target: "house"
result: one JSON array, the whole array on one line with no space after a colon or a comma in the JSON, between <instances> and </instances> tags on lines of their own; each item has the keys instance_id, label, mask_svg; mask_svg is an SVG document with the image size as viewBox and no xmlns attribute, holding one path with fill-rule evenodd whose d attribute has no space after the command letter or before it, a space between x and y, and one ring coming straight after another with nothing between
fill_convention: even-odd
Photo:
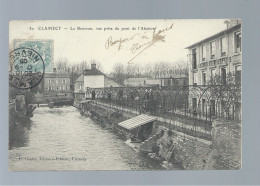
<instances>
[{"instance_id":1,"label":"house","mask_svg":"<svg viewBox=\"0 0 260 186\"><path fill-rule=\"evenodd\" d=\"M194 112L221 118L222 117L226 117L230 118L230 116L237 119L241 119L241 102L240 93L237 93L237 98L231 93L232 99L225 99L226 93L224 92L219 92L217 97L210 93L206 93L213 88L213 85L222 85L223 87L227 84L228 76L234 76L234 84L241 85L242 54L241 31L241 20L224 21L227 25L227 29L213 35L195 43L187 47L188 51L190 69L189 67L189 83L190 87L189 102L190 109L194 111ZM199 88L205 93L199 92ZM227 102L228 101L233 101L232 104ZM220 82L215 82L218 78Z\"/></svg>"},{"instance_id":2,"label":"house","mask_svg":"<svg viewBox=\"0 0 260 186\"><path fill-rule=\"evenodd\" d=\"M122 85L113 81L113 80L106 76L106 75L96 68L96 64L91 64L91 69L88 69L84 70L83 74L84 78L84 90L86 90L88 88L99 88L112 87L121 87Z\"/></svg>"},{"instance_id":3,"label":"house","mask_svg":"<svg viewBox=\"0 0 260 186\"><path fill-rule=\"evenodd\" d=\"M84 75L82 74L76 81L74 87L74 97L75 101L79 101L83 99L84 99L85 95L84 86Z\"/></svg>"},{"instance_id":4,"label":"house","mask_svg":"<svg viewBox=\"0 0 260 186\"><path fill-rule=\"evenodd\" d=\"M95 88L97 89L100 88L117 87L122 87L122 85L114 81L110 78L108 77L102 72L96 68L96 64L91 64L91 69L88 69L84 70L83 75L84 86L83 87L85 92L86 92L85 98L89 98L91 97L90 93L86 93L89 91L86 90Z\"/></svg>"}]
</instances>

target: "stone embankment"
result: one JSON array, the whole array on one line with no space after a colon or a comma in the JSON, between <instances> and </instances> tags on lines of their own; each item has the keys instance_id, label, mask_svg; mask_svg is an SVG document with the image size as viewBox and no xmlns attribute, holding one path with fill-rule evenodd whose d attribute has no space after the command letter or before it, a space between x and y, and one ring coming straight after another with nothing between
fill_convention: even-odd
<instances>
[{"instance_id":1,"label":"stone embankment","mask_svg":"<svg viewBox=\"0 0 260 186\"><path fill-rule=\"evenodd\" d=\"M226 125L232 125L229 123L217 124L215 123L212 131L212 141L210 141L185 134L177 131L164 125L162 121L156 121L153 128L152 136L140 145L139 152L147 155L147 157L157 160L167 169L173 169L177 166L182 169L192 170L213 169L239 169L241 166L240 162L241 154L241 146L240 138L241 140L240 132L240 128L230 127L233 129L227 129ZM130 134L119 126L118 123L125 120L133 117L137 115L136 113L126 112L119 109L108 107L106 105L96 104L93 102L89 102L83 114L87 115L104 128L112 130L120 139L125 140L130 139ZM236 126L239 124L232 124Z\"/></svg>"}]
</instances>

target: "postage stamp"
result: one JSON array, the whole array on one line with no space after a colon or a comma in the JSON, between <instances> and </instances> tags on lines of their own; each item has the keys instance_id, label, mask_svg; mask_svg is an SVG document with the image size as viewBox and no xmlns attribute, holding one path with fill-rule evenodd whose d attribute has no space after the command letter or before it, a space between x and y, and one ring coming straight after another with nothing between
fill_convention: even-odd
<instances>
[{"instance_id":1,"label":"postage stamp","mask_svg":"<svg viewBox=\"0 0 260 186\"><path fill-rule=\"evenodd\" d=\"M20 40L15 39L13 42L13 47L14 49L21 48L29 48L35 50L42 58L44 62L45 66L45 72L53 72L53 66L54 48L54 44L53 40Z\"/></svg>"},{"instance_id":2,"label":"postage stamp","mask_svg":"<svg viewBox=\"0 0 260 186\"><path fill-rule=\"evenodd\" d=\"M9 81L10 85L11 85L17 88L26 89L31 88L39 84L43 77L45 70L45 65L43 60L40 54L34 50L29 48L18 48L10 52L9 57Z\"/></svg>"},{"instance_id":3,"label":"postage stamp","mask_svg":"<svg viewBox=\"0 0 260 186\"><path fill-rule=\"evenodd\" d=\"M53 53L53 40L14 40L11 52L10 51L9 58L9 82L13 87L21 89L27 89L32 88L39 84L43 77L45 72L52 73Z\"/></svg>"}]
</instances>

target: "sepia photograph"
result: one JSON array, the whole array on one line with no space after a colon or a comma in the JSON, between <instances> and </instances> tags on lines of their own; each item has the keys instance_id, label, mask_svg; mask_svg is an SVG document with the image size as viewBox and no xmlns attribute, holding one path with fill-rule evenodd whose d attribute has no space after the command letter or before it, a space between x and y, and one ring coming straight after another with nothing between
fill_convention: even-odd
<instances>
[{"instance_id":1,"label":"sepia photograph","mask_svg":"<svg viewBox=\"0 0 260 186\"><path fill-rule=\"evenodd\" d=\"M225 19L197 19L97 20L14 20L9 22L9 171L61 171L84 170L237 170L242 168L242 136L242 101L241 97L242 87L242 20L238 18L229 18Z\"/></svg>"}]
</instances>

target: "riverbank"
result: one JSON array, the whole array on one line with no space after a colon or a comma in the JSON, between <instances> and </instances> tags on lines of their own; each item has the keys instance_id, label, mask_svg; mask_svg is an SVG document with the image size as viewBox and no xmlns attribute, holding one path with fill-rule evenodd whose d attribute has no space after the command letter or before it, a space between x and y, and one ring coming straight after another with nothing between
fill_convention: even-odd
<instances>
[{"instance_id":1,"label":"riverbank","mask_svg":"<svg viewBox=\"0 0 260 186\"><path fill-rule=\"evenodd\" d=\"M152 134L149 139L140 144L138 148L138 150L148 158L155 160L163 167L170 170L178 167L178 169L198 170L209 169L238 169L242 166L239 162L239 157L241 157L241 149L237 142L240 138L236 134L236 141L231 137L227 136L226 128L218 127L219 125L214 125L212 140L209 141L204 139L188 135L175 129L161 121L156 121L153 128ZM90 102L87 108L91 118L104 128L113 130L116 135L120 136L120 139L125 141L130 138L130 134L118 126L118 123L138 115L134 113L113 108L100 104L95 104L95 102ZM233 145L232 149L236 149L236 151L229 151L222 156L224 142ZM239 133L240 129L238 128L234 133ZM222 134L222 140L218 139L220 134ZM232 125L230 123L221 125L228 125ZM231 158L235 158L234 162Z\"/></svg>"},{"instance_id":2,"label":"riverbank","mask_svg":"<svg viewBox=\"0 0 260 186\"><path fill-rule=\"evenodd\" d=\"M24 145L28 140L28 138L27 131L30 130L31 126L31 120L29 116L24 115L16 113L14 113L11 111L9 111L9 149L11 149L15 147L19 147L24 146Z\"/></svg>"},{"instance_id":3,"label":"riverbank","mask_svg":"<svg viewBox=\"0 0 260 186\"><path fill-rule=\"evenodd\" d=\"M139 145L131 144L129 141L131 134L123 129L117 124L121 122L136 116L136 114L130 113L126 113L107 108L89 103L86 110L90 115L86 114L88 116L104 129L112 131L117 138L124 141L130 146L138 153L139 153L150 162L153 164L154 170L160 170L166 169L164 170L170 169L168 170L184 169L180 164L176 162L171 159L168 161L166 157L162 155L162 151L158 151L158 145L160 145L165 142L162 141L156 144L155 139L159 142L159 138L163 137L161 131L165 129L157 124L156 123L152 133L152 137L147 140Z\"/></svg>"}]
</instances>

